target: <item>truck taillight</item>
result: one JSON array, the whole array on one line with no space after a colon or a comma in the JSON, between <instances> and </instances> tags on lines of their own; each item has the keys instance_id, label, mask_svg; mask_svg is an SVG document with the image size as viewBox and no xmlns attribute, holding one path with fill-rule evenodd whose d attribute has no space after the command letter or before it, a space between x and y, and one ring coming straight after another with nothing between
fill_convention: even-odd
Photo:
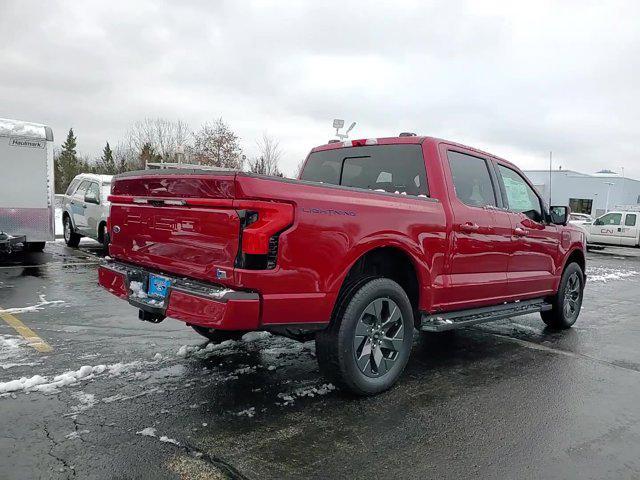
<instances>
[{"instance_id":1,"label":"truck taillight","mask_svg":"<svg viewBox=\"0 0 640 480\"><path fill-rule=\"evenodd\" d=\"M293 223L293 206L289 204L263 201L239 201L235 203L234 207L246 211L245 224L242 234L242 242L241 249L243 254L256 255L267 255L270 251L270 239L277 234Z\"/></svg>"}]
</instances>

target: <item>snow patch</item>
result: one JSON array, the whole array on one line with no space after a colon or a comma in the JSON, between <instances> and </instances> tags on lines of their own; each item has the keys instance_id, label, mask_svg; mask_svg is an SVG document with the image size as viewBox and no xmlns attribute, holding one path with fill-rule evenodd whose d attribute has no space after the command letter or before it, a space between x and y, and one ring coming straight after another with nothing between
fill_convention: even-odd
<instances>
[{"instance_id":1,"label":"snow patch","mask_svg":"<svg viewBox=\"0 0 640 480\"><path fill-rule=\"evenodd\" d=\"M249 408L235 413L236 416L245 416L249 418L253 418L255 415L256 411L255 407L251 407Z\"/></svg>"},{"instance_id":2,"label":"snow patch","mask_svg":"<svg viewBox=\"0 0 640 480\"><path fill-rule=\"evenodd\" d=\"M262 331L254 331L246 333L242 337L242 341L247 342L251 342L267 338L271 336L272 335L268 332Z\"/></svg>"},{"instance_id":3,"label":"snow patch","mask_svg":"<svg viewBox=\"0 0 640 480\"><path fill-rule=\"evenodd\" d=\"M605 283L612 280L618 280L626 278L634 277L640 274L640 272L633 270L628 270L605 267L593 267L588 269L587 278L589 282L601 282Z\"/></svg>"},{"instance_id":4,"label":"snow patch","mask_svg":"<svg viewBox=\"0 0 640 480\"><path fill-rule=\"evenodd\" d=\"M277 396L283 401L282 405L292 405L297 398L323 396L335 390L336 388L332 383L326 383L318 386L302 387L288 393L279 393Z\"/></svg>"},{"instance_id":5,"label":"snow patch","mask_svg":"<svg viewBox=\"0 0 640 480\"><path fill-rule=\"evenodd\" d=\"M144 299L147 298L147 294L145 290L144 289L144 285L142 282L138 281L131 281L129 284L129 288L133 297L138 298Z\"/></svg>"},{"instance_id":6,"label":"snow patch","mask_svg":"<svg viewBox=\"0 0 640 480\"><path fill-rule=\"evenodd\" d=\"M69 439L71 440L79 438L83 434L91 433L90 432L89 430L78 430L73 432L72 432L64 437L67 439Z\"/></svg>"},{"instance_id":7,"label":"snow patch","mask_svg":"<svg viewBox=\"0 0 640 480\"><path fill-rule=\"evenodd\" d=\"M165 435L158 437L156 428L151 427L147 427L135 433L138 435L156 438L160 441L165 443L169 443L180 446L180 443L178 441Z\"/></svg>"},{"instance_id":8,"label":"snow patch","mask_svg":"<svg viewBox=\"0 0 640 480\"><path fill-rule=\"evenodd\" d=\"M97 375L107 372L110 377L116 377L134 368L141 367L147 364L155 364L155 362L145 362L137 360L133 362L91 366L85 365L74 371L68 371L52 377L44 377L40 375L35 375L29 378L24 377L6 382L0 382L0 395L7 393L21 391L37 391L48 394L57 392L60 387L76 384L80 381L93 379Z\"/></svg>"},{"instance_id":9,"label":"snow patch","mask_svg":"<svg viewBox=\"0 0 640 480\"><path fill-rule=\"evenodd\" d=\"M206 358L210 352L216 351L230 347L236 346L239 342L232 340L226 340L222 342L217 344L213 343L209 343L203 347L198 346L184 345L180 347L176 354L178 357L186 358L191 356L199 358Z\"/></svg>"},{"instance_id":10,"label":"snow patch","mask_svg":"<svg viewBox=\"0 0 640 480\"><path fill-rule=\"evenodd\" d=\"M38 311L43 310L45 306L62 304L66 302L60 300L48 301L45 299L45 295L39 295L39 302L36 304L31 306L10 308L4 309L0 309L0 313L16 314L23 313L34 312Z\"/></svg>"}]
</instances>

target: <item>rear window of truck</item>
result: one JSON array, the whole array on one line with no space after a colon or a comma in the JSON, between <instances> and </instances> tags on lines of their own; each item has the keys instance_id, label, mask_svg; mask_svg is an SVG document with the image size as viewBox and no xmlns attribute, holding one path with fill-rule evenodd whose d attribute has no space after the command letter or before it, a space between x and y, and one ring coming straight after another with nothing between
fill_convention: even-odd
<instances>
[{"instance_id":1,"label":"rear window of truck","mask_svg":"<svg viewBox=\"0 0 640 480\"><path fill-rule=\"evenodd\" d=\"M428 189L425 164L420 145L382 145L378 146L370 146L343 148L310 153L300 179L311 181L409 195L428 195Z\"/></svg>"}]
</instances>

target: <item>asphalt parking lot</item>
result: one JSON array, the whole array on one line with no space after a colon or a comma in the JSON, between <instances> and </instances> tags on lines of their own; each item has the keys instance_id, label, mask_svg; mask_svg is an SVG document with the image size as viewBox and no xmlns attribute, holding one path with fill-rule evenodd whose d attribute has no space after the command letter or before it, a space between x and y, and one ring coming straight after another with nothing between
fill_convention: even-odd
<instances>
[{"instance_id":1,"label":"asphalt parking lot","mask_svg":"<svg viewBox=\"0 0 640 480\"><path fill-rule=\"evenodd\" d=\"M138 321L134 308L100 289L95 277L101 251L89 241L75 251L56 241L41 254L20 254L0 260L0 386L15 382L9 392L0 394L0 479L53 478L155 478L249 478L253 479L324 478L540 478L623 479L640 478L640 323L637 312L640 293L640 250L610 248L589 254L587 288L581 317L571 331L549 332L536 314L450 333L418 336L409 365L397 387L377 397L360 399L336 391L319 376L312 341L304 344L268 335L253 335L217 346L209 345L183 323L169 319L157 325Z\"/></svg>"}]
</instances>

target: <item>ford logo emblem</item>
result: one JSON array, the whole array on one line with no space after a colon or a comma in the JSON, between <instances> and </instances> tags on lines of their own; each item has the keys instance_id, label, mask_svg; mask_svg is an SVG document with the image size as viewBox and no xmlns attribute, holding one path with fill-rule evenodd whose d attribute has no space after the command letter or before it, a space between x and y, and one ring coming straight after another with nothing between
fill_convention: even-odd
<instances>
[{"instance_id":1,"label":"ford logo emblem","mask_svg":"<svg viewBox=\"0 0 640 480\"><path fill-rule=\"evenodd\" d=\"M113 230L114 233L120 233L120 229L121 230L119 226L115 225L112 230Z\"/></svg>"}]
</instances>

